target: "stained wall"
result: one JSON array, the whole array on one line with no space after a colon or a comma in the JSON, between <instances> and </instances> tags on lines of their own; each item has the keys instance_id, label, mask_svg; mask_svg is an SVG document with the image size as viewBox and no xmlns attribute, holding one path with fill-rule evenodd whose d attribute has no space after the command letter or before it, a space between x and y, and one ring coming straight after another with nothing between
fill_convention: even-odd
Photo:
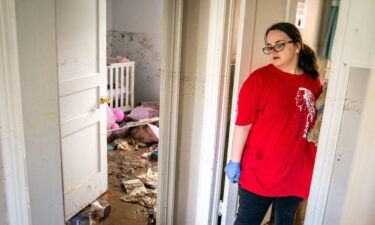
<instances>
[{"instance_id":1,"label":"stained wall","mask_svg":"<svg viewBox=\"0 0 375 225\"><path fill-rule=\"evenodd\" d=\"M162 0L149 1L147 0L107 0L107 55L111 57L115 57L119 55L123 56L135 62L135 102L148 101L159 101L161 64L162 32Z\"/></svg>"}]
</instances>

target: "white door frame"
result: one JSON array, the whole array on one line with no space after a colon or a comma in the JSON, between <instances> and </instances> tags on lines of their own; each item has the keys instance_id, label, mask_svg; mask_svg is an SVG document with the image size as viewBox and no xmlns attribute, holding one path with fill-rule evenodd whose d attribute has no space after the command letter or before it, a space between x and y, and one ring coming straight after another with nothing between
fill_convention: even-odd
<instances>
[{"instance_id":1,"label":"white door frame","mask_svg":"<svg viewBox=\"0 0 375 225\"><path fill-rule=\"evenodd\" d=\"M0 212L5 214L5 218L0 218L0 223L12 225L27 225L31 224L31 218L30 205L27 181L25 144L24 139L22 115L22 108L18 56L15 13L15 0L1 0L0 5L0 106L0 160L0 185L4 185L4 193L0 193L6 202L2 202L5 212Z\"/></svg>"},{"instance_id":2,"label":"white door frame","mask_svg":"<svg viewBox=\"0 0 375 225\"><path fill-rule=\"evenodd\" d=\"M229 105L231 78L231 57L232 35L234 28L234 20L236 5L236 0L230 0L225 3L225 7L222 13L223 20L221 34L215 34L222 36L221 65L217 67L222 75L219 81L218 105L215 148L217 152L214 157L213 178L212 192L210 201L209 224L212 225L217 225L219 216L222 214L222 204L220 199L223 171L223 164L226 147L226 141L228 114L230 105Z\"/></svg>"},{"instance_id":3,"label":"white door frame","mask_svg":"<svg viewBox=\"0 0 375 225\"><path fill-rule=\"evenodd\" d=\"M159 141L160 155L158 163L159 173L158 180L157 217L156 221L158 225L173 225L174 205L176 157L177 141L178 118L179 98L180 74L181 43L182 29L183 0L163 0L163 37L161 71L160 102L160 137Z\"/></svg>"},{"instance_id":4,"label":"white door frame","mask_svg":"<svg viewBox=\"0 0 375 225\"><path fill-rule=\"evenodd\" d=\"M31 224L31 211L29 201L27 181L25 145L23 134L22 109L20 89L19 70L17 50L16 25L15 12L15 0L2 0L0 4L0 35L1 41L0 56L1 74L0 72L1 84L1 106L5 105L8 107L1 107L1 124L0 142L2 162L4 169L4 179L5 193L0 193L6 197L7 215L7 223L14 225L27 225ZM159 181L160 187L158 191L158 207L157 224L173 225L174 208L175 164L176 140L178 120L179 75L181 40L182 18L183 0L164 0L163 5L164 14L162 66L161 83L161 107L160 116L161 120L160 129L161 142L160 140Z\"/></svg>"},{"instance_id":5,"label":"white door frame","mask_svg":"<svg viewBox=\"0 0 375 225\"><path fill-rule=\"evenodd\" d=\"M198 195L196 205L198 206L195 215L195 224L203 224L216 225L218 222L218 217L221 211L220 200L222 178L226 134L227 124L230 81L230 66L232 35L235 9L235 0L219 0L210 2L207 49L206 77L204 89L205 91L203 117L202 132L199 161Z\"/></svg>"}]
</instances>

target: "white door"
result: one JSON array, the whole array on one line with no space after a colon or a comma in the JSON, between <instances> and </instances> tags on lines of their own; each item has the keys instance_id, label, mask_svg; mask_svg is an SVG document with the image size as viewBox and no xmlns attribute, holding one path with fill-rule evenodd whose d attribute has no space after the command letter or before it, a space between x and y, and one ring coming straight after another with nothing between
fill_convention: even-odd
<instances>
[{"instance_id":1,"label":"white door","mask_svg":"<svg viewBox=\"0 0 375 225\"><path fill-rule=\"evenodd\" d=\"M237 102L237 97L239 90L243 83L252 71L269 63L268 59L263 54L261 50L264 44L264 34L266 30L271 24L282 21L294 22L295 18L295 7L296 1L292 1L284 0L280 1L266 0L240 0L240 14L239 16L235 66L235 71L233 87L233 94L231 110L230 135L227 155L229 160L231 149L233 130L235 122ZM236 217L238 205L238 184L231 184L225 177L224 194L222 213L222 224L226 225L230 225L234 223ZM270 209L262 223L263 225L267 222L270 215Z\"/></svg>"},{"instance_id":2,"label":"white door","mask_svg":"<svg viewBox=\"0 0 375 225\"><path fill-rule=\"evenodd\" d=\"M106 1L98 0L56 0L56 29L58 57L59 89L62 158L64 193L65 219L69 219L103 193L107 188L106 128L106 113L104 105L100 105L100 97L105 96L106 72L106 46L106 18L105 13Z\"/></svg>"}]
</instances>

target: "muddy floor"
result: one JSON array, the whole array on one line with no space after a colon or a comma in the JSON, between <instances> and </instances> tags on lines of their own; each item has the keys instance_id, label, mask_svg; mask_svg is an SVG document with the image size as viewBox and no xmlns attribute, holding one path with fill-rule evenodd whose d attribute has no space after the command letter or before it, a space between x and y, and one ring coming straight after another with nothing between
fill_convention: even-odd
<instances>
[{"instance_id":1,"label":"muddy floor","mask_svg":"<svg viewBox=\"0 0 375 225\"><path fill-rule=\"evenodd\" d=\"M136 197L143 200L133 203L128 201L129 197L125 197L125 202L123 197L129 195L123 184L124 181L139 179L142 183L149 184L150 179L153 180L153 184L156 184L157 174L157 158L152 155L153 152L157 151L157 145L146 147L139 147L135 145L125 150L116 149L108 151L108 190L101 196L97 200L102 202L106 202L110 204L111 208L109 216L103 219L94 218L92 215L92 211L90 205L80 212L80 213L91 217L89 225L150 225L155 224L156 206L156 195L157 190L155 186L150 187L145 185L147 193ZM143 198L147 198L147 202Z\"/></svg>"}]
</instances>

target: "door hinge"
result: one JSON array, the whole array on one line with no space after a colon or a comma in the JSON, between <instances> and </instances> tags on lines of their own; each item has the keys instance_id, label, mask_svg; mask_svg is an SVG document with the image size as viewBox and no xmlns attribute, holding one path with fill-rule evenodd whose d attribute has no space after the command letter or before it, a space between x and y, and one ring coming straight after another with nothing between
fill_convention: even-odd
<instances>
[{"instance_id":1,"label":"door hinge","mask_svg":"<svg viewBox=\"0 0 375 225\"><path fill-rule=\"evenodd\" d=\"M223 201L221 200L219 201L218 212L218 216L222 216L223 205Z\"/></svg>"}]
</instances>

